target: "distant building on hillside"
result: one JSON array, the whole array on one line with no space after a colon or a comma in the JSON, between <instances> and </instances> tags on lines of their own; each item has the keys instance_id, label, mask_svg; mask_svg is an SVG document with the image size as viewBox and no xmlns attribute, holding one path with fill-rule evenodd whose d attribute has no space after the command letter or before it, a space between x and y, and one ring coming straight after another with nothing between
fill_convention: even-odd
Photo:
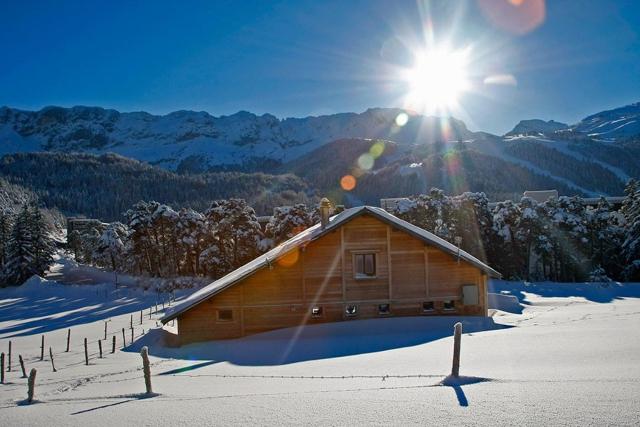
<instances>
[{"instance_id":1,"label":"distant building on hillside","mask_svg":"<svg viewBox=\"0 0 640 427\"><path fill-rule=\"evenodd\" d=\"M72 217L67 217L67 237L72 231L76 230L83 234L87 232L93 227L101 233L104 231L109 224L101 221L97 219L84 218Z\"/></svg>"},{"instance_id":2,"label":"distant building on hillside","mask_svg":"<svg viewBox=\"0 0 640 427\"><path fill-rule=\"evenodd\" d=\"M534 191L525 191L523 194L524 197L527 197L532 199L539 203L543 203L552 198L558 199L559 195L557 190L538 190Z\"/></svg>"}]
</instances>

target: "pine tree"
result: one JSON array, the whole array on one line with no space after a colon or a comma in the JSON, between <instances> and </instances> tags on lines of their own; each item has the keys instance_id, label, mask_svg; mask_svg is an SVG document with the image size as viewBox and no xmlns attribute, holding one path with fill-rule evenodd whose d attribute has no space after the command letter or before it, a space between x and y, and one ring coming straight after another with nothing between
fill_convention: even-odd
<instances>
[{"instance_id":1,"label":"pine tree","mask_svg":"<svg viewBox=\"0 0 640 427\"><path fill-rule=\"evenodd\" d=\"M121 266L123 259L123 255L125 251L125 245L122 240L126 240L127 231L123 224L117 222L109 225L98 239L96 247L94 251L93 257L98 263L109 267L114 272L115 278L115 285L118 285L117 273Z\"/></svg>"},{"instance_id":2,"label":"pine tree","mask_svg":"<svg viewBox=\"0 0 640 427\"><path fill-rule=\"evenodd\" d=\"M16 217L8 243L6 260L2 274L2 280L3 286L8 285L19 286L27 279L37 272L35 268L35 257L30 225L31 219L31 215L28 206L25 204L20 212Z\"/></svg>"},{"instance_id":3,"label":"pine tree","mask_svg":"<svg viewBox=\"0 0 640 427\"><path fill-rule=\"evenodd\" d=\"M241 199L228 199L213 202L206 214L207 219L216 235L217 239L215 244L218 248L217 252L222 259L229 263L232 268L236 268L255 258L261 251L260 243L263 235L254 210Z\"/></svg>"},{"instance_id":4,"label":"pine tree","mask_svg":"<svg viewBox=\"0 0 640 427\"><path fill-rule=\"evenodd\" d=\"M8 246L9 241L11 233L11 222L9 214L4 212L0 212L0 272L1 272L6 262Z\"/></svg>"},{"instance_id":5,"label":"pine tree","mask_svg":"<svg viewBox=\"0 0 640 427\"><path fill-rule=\"evenodd\" d=\"M520 261L522 262L522 270L527 280L531 280L532 266L533 257L537 254L536 248L537 246L537 238L543 230L543 224L539 215L541 212L536 201L527 197L522 197L520 204L520 214L516 224L516 237L521 247Z\"/></svg>"},{"instance_id":6,"label":"pine tree","mask_svg":"<svg viewBox=\"0 0 640 427\"><path fill-rule=\"evenodd\" d=\"M297 204L293 206L278 207L274 209L273 215L266 226L265 231L266 237L272 241L274 246L285 241L318 222L317 215L304 204Z\"/></svg>"},{"instance_id":7,"label":"pine tree","mask_svg":"<svg viewBox=\"0 0 640 427\"><path fill-rule=\"evenodd\" d=\"M78 230L73 230L67 237L67 245L68 249L72 251L74 255L74 258L77 263L81 261L83 238L81 234Z\"/></svg>"},{"instance_id":8,"label":"pine tree","mask_svg":"<svg viewBox=\"0 0 640 427\"><path fill-rule=\"evenodd\" d=\"M178 213L179 217L176 230L180 255L180 263L179 270L184 274L196 275L201 273L200 260L200 256L204 249L210 245L213 237L206 227L205 218L202 214L191 209L182 208Z\"/></svg>"},{"instance_id":9,"label":"pine tree","mask_svg":"<svg viewBox=\"0 0 640 427\"><path fill-rule=\"evenodd\" d=\"M630 180L625 190L626 195L622 211L625 221L625 239L622 245L622 253L627 265L624 271L624 275L627 280L640 280L640 188L635 180Z\"/></svg>"},{"instance_id":10,"label":"pine tree","mask_svg":"<svg viewBox=\"0 0 640 427\"><path fill-rule=\"evenodd\" d=\"M32 240L34 255L34 265L33 267L38 274L42 274L50 266L53 261L53 256L55 252L55 248L53 240L50 236L50 229L41 212L37 206L32 206L30 210L29 227Z\"/></svg>"}]
</instances>

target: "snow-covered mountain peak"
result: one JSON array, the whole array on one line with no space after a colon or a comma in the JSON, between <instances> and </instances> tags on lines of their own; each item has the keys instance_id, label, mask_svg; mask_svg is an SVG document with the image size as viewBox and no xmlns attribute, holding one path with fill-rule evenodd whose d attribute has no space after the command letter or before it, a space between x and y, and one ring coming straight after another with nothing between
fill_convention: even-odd
<instances>
[{"instance_id":1,"label":"snow-covered mountain peak","mask_svg":"<svg viewBox=\"0 0 640 427\"><path fill-rule=\"evenodd\" d=\"M557 122L553 120L546 121L539 119L529 119L520 121L512 130L504 135L507 136L526 135L535 134L539 134L543 135L550 134L559 130L567 129L569 127L566 123Z\"/></svg>"},{"instance_id":2,"label":"snow-covered mountain peak","mask_svg":"<svg viewBox=\"0 0 640 427\"><path fill-rule=\"evenodd\" d=\"M74 151L98 153L112 152L173 169L177 169L184 160L195 160L203 167L242 167L248 163L264 160L279 163L295 159L327 143L340 139L356 138L385 139L407 144L464 140L473 136L462 121L451 118L428 117L411 114L405 126L397 126L396 118L403 110L391 108L371 108L362 113L344 113L313 117L279 119L270 114L257 115L246 111L240 111L231 115L216 117L204 112L182 110L163 115L154 115L143 112L123 113L105 108L77 106L71 108L47 107L35 112L18 110L5 107L0 112L0 154L24 151Z\"/></svg>"},{"instance_id":3,"label":"snow-covered mountain peak","mask_svg":"<svg viewBox=\"0 0 640 427\"><path fill-rule=\"evenodd\" d=\"M572 131L584 133L594 138L611 141L634 136L640 134L640 102L636 102L622 107L604 111L588 116L572 127Z\"/></svg>"}]
</instances>

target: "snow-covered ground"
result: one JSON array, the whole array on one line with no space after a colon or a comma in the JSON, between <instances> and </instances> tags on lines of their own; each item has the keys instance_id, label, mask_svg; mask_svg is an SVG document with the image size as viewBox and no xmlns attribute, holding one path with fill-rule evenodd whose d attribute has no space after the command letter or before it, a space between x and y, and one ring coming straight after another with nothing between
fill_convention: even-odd
<instances>
[{"instance_id":1,"label":"snow-covered ground","mask_svg":"<svg viewBox=\"0 0 640 427\"><path fill-rule=\"evenodd\" d=\"M464 318L461 366L462 381L440 384L451 370L452 324L459 319L435 317L377 319L281 330L235 340L192 345L177 349L162 347L155 321L160 313L149 319L148 308L155 303L155 294L132 289L116 291L112 285L65 285L34 279L19 289L0 289L0 351L6 352L12 340L12 367L0 389L0 418L2 425L228 425L337 424L572 425L636 425L640 424L640 284L615 285L493 282L493 303L499 308L491 319ZM24 356L27 369L37 368L36 404L21 405L26 396L26 379L21 378L18 355ZM150 346L154 397L145 397L140 346ZM104 358L99 360L97 340L104 337L104 321L108 321L108 344L103 342ZM85 367L82 341L86 337L89 342L90 363ZM39 361L41 333L45 335L45 359ZM57 372L52 372L47 347L52 346ZM71 350L65 353L67 328L71 328ZM129 328L133 312L135 341L131 345ZM117 336L117 351L111 354L111 335ZM126 348L122 348L122 327L126 328ZM144 309L142 326L138 314Z\"/></svg>"}]
</instances>

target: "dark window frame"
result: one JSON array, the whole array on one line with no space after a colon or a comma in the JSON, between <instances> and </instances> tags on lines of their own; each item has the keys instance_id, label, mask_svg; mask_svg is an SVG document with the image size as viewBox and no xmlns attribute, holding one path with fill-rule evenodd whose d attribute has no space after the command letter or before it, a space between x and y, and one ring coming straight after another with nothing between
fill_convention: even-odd
<instances>
[{"instance_id":1,"label":"dark window frame","mask_svg":"<svg viewBox=\"0 0 640 427\"><path fill-rule=\"evenodd\" d=\"M435 303L432 301L424 301L422 305L422 311L425 313L431 313L435 311ZM428 308L426 307L429 306Z\"/></svg>"},{"instance_id":2,"label":"dark window frame","mask_svg":"<svg viewBox=\"0 0 640 427\"><path fill-rule=\"evenodd\" d=\"M378 315L385 316L387 316L391 314L391 307L389 303L381 303L383 304L378 304Z\"/></svg>"},{"instance_id":3,"label":"dark window frame","mask_svg":"<svg viewBox=\"0 0 640 427\"><path fill-rule=\"evenodd\" d=\"M444 300L443 303L443 311L455 311L456 309L456 301L452 299L450 300Z\"/></svg>"},{"instance_id":4,"label":"dark window frame","mask_svg":"<svg viewBox=\"0 0 640 427\"><path fill-rule=\"evenodd\" d=\"M377 252L373 251L360 251L353 253L353 275L356 280L364 280L377 278Z\"/></svg>"},{"instance_id":5,"label":"dark window frame","mask_svg":"<svg viewBox=\"0 0 640 427\"><path fill-rule=\"evenodd\" d=\"M216 321L219 322L233 322L234 320L234 314L233 309L217 309L216 312ZM229 315L228 317L222 314L224 313L228 313Z\"/></svg>"}]
</instances>

